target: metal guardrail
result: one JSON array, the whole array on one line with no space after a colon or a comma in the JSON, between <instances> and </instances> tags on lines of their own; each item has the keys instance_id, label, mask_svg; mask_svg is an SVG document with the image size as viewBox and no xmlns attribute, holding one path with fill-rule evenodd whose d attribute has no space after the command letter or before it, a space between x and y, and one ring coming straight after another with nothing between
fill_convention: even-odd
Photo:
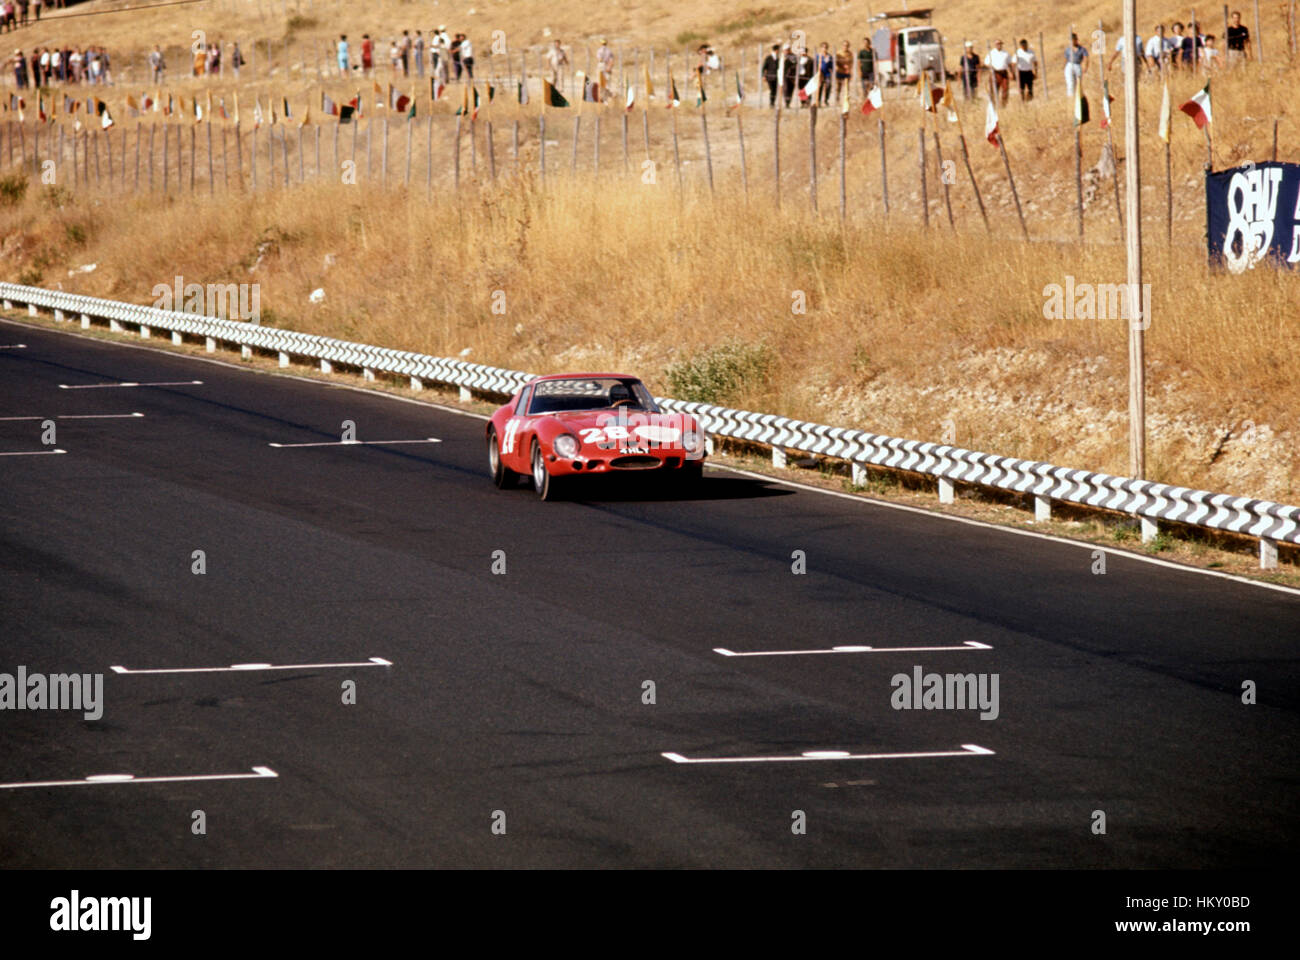
<instances>
[{"instance_id":1,"label":"metal guardrail","mask_svg":"<svg viewBox=\"0 0 1300 960\"><path fill-rule=\"evenodd\" d=\"M1050 519L1053 501L1128 514L1140 521L1143 542L1155 538L1160 520L1259 538L1261 569L1276 568L1278 543L1300 543L1300 507L1070 468L943 445L800 421L775 415L657 397L664 410L694 415L709 435L771 447L774 465L785 467L787 450L849 461L855 483L864 484L868 465L906 471L936 478L941 502L952 503L956 483L990 487L1034 497L1036 521ZM281 367L298 357L317 361L323 371L331 373L335 364L360 369L368 380L378 373L407 378L416 390L426 382L456 386L465 400L475 393L508 396L532 378L533 374L242 322L154 308L42 288L0 282L0 295L7 309L22 303L33 314L41 307L54 312L57 321L78 318L84 328L94 320L107 320L114 330L133 325L144 338L166 330L177 344L186 336L203 337L211 353L218 343L238 345L246 358L254 349L278 353Z\"/></svg>"}]
</instances>

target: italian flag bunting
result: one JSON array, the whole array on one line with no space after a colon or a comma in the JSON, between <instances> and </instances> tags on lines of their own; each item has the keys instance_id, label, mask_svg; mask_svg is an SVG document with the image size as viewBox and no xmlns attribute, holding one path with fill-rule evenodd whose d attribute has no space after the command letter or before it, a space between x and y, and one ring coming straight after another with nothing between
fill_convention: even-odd
<instances>
[{"instance_id":1,"label":"italian flag bunting","mask_svg":"<svg viewBox=\"0 0 1300 960\"><path fill-rule=\"evenodd\" d=\"M1207 126L1212 124L1212 111L1211 104L1210 83L1207 79L1205 87L1185 103L1181 105L1179 109L1193 119L1197 127L1203 129Z\"/></svg>"}]
</instances>

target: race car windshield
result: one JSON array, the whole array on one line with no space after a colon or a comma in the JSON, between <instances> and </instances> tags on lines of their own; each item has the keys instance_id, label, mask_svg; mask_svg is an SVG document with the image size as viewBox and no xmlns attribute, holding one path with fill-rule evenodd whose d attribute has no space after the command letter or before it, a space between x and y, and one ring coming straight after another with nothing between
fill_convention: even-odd
<instances>
[{"instance_id":1,"label":"race car windshield","mask_svg":"<svg viewBox=\"0 0 1300 960\"><path fill-rule=\"evenodd\" d=\"M529 409L529 414L536 414L603 409L618 407L649 412L659 411L648 391L639 380L612 378L574 378L540 381L535 387Z\"/></svg>"}]
</instances>

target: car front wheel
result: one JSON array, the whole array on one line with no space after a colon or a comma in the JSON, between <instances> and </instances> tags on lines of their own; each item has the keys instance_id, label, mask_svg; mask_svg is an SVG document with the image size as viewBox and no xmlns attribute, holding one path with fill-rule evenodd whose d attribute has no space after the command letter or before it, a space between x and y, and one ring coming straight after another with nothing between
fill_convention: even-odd
<instances>
[{"instance_id":1,"label":"car front wheel","mask_svg":"<svg viewBox=\"0 0 1300 960\"><path fill-rule=\"evenodd\" d=\"M540 443L534 439L532 447L532 477L535 490L542 501L552 501L560 498L561 482L555 478L547 471Z\"/></svg>"}]
</instances>

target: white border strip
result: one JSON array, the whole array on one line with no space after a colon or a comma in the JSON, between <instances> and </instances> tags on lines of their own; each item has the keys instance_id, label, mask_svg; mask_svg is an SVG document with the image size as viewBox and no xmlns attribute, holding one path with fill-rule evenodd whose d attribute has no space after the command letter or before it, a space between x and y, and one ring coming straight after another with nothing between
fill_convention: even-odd
<instances>
[{"instance_id":1,"label":"white border strip","mask_svg":"<svg viewBox=\"0 0 1300 960\"><path fill-rule=\"evenodd\" d=\"M973 744L962 744L960 750L891 753L855 754L848 751L830 750L813 750L797 755L734 757L689 758L674 752L665 752L660 755L675 763L682 764L822 761L835 760L882 760L994 755L995 751Z\"/></svg>"},{"instance_id":2,"label":"white border strip","mask_svg":"<svg viewBox=\"0 0 1300 960\"><path fill-rule=\"evenodd\" d=\"M204 381L195 380L191 381L157 382L126 382L91 384L77 385L59 384L59 389L84 389L107 388L122 388L168 386L193 385L200 385Z\"/></svg>"},{"instance_id":3,"label":"white border strip","mask_svg":"<svg viewBox=\"0 0 1300 960\"><path fill-rule=\"evenodd\" d=\"M274 770L265 766L254 766L251 773L165 776L157 777L137 777L131 774L109 774L91 775L79 780L61 780L0 783L0 789L16 789L42 787L78 786L85 785L156 783L275 778L279 776Z\"/></svg>"},{"instance_id":4,"label":"white border strip","mask_svg":"<svg viewBox=\"0 0 1300 960\"><path fill-rule=\"evenodd\" d=\"M211 673L218 672L251 672L281 670L317 669L383 666L392 666L392 661L377 657L371 657L368 661L354 662L277 665L266 663L247 663L235 664L225 667L131 669L118 665L109 667L115 674L124 675Z\"/></svg>"},{"instance_id":5,"label":"white border strip","mask_svg":"<svg viewBox=\"0 0 1300 960\"><path fill-rule=\"evenodd\" d=\"M782 656L829 654L876 653L900 653L947 651L992 650L992 646L974 641L967 641L961 645L951 646L905 647L875 647L863 645L843 645L825 649L738 652L725 648L713 648L714 652L727 657Z\"/></svg>"}]
</instances>

